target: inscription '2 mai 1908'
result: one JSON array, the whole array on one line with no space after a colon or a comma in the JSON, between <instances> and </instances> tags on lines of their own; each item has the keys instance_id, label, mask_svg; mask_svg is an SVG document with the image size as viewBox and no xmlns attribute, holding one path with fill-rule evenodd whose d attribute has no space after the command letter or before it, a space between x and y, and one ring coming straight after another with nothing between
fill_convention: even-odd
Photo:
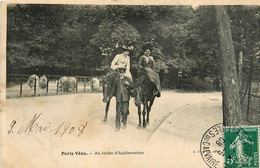
<instances>
[{"instance_id":1,"label":"inscription '2 mai 1908'","mask_svg":"<svg viewBox=\"0 0 260 168\"><path fill-rule=\"evenodd\" d=\"M40 116L41 118L42 113L38 113L40 114L35 114L31 120L26 124L21 124L17 122L19 121L14 120L10 123L10 127L8 130L8 134L27 134L29 135L31 133L41 133L49 131L54 133L54 135L59 135L57 136L63 137L64 134L76 134L77 136L81 136L83 133L88 123L86 122L78 126L73 125L69 122L63 122L57 126L56 127L52 127L52 125L50 121L48 124L42 125L39 124Z\"/></svg>"}]
</instances>

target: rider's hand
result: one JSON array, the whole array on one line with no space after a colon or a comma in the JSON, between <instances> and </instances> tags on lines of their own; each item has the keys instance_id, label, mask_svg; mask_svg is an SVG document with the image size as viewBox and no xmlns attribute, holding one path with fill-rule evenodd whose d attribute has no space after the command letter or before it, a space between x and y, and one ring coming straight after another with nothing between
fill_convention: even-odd
<instances>
[{"instance_id":1,"label":"rider's hand","mask_svg":"<svg viewBox=\"0 0 260 168\"><path fill-rule=\"evenodd\" d=\"M124 85L126 86L130 86L130 83L127 81L125 81Z\"/></svg>"},{"instance_id":2,"label":"rider's hand","mask_svg":"<svg viewBox=\"0 0 260 168\"><path fill-rule=\"evenodd\" d=\"M113 68L113 70L117 70L118 69L118 65L114 65Z\"/></svg>"}]
</instances>

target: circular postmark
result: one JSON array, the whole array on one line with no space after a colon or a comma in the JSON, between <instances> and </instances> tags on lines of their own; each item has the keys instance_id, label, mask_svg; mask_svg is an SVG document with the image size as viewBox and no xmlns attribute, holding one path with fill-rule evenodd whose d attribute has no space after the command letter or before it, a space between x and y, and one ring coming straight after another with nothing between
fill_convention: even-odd
<instances>
[{"instance_id":1,"label":"circular postmark","mask_svg":"<svg viewBox=\"0 0 260 168\"><path fill-rule=\"evenodd\" d=\"M238 127L225 127L223 128L224 132L225 146L224 145L225 153L225 159L224 164L226 168L240 168L245 166L249 167L253 165L251 165L252 157L252 145L253 143L247 131L241 127L236 126Z\"/></svg>"},{"instance_id":2,"label":"circular postmark","mask_svg":"<svg viewBox=\"0 0 260 168\"><path fill-rule=\"evenodd\" d=\"M221 123L214 125L207 130L204 134L201 140L200 145L200 153L204 161L209 167L216 168L222 168L223 166L223 162L225 153L224 152L224 148L225 142L223 134L223 124Z\"/></svg>"},{"instance_id":3,"label":"circular postmark","mask_svg":"<svg viewBox=\"0 0 260 168\"><path fill-rule=\"evenodd\" d=\"M238 126L234 126L224 127L222 123L214 125L207 130L204 134L201 140L200 145L200 153L204 161L209 167L214 168L224 167L227 168L240 168L244 166L251 166L253 158L252 157L252 145L253 143L250 137L250 131L246 128L242 128Z\"/></svg>"}]
</instances>

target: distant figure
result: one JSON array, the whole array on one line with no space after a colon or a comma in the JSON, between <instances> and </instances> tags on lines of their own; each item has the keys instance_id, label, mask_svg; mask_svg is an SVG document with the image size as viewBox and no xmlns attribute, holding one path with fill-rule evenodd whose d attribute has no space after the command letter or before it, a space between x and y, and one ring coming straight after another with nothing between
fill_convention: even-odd
<instances>
[{"instance_id":1,"label":"distant figure","mask_svg":"<svg viewBox=\"0 0 260 168\"><path fill-rule=\"evenodd\" d=\"M72 89L73 93L75 88L76 88L76 84L77 80L75 77L70 77L64 76L60 78L58 82L58 86L60 90L65 91L69 91L69 89Z\"/></svg>"},{"instance_id":2,"label":"distant figure","mask_svg":"<svg viewBox=\"0 0 260 168\"><path fill-rule=\"evenodd\" d=\"M45 89L47 86L48 79L47 78L44 74L41 78L40 76L39 83L39 85L41 89Z\"/></svg>"},{"instance_id":3,"label":"distant figure","mask_svg":"<svg viewBox=\"0 0 260 168\"><path fill-rule=\"evenodd\" d=\"M32 88L37 87L39 80L39 78L36 74L32 74L28 79L28 80L27 82L29 86L32 90ZM36 83L36 86L35 85Z\"/></svg>"},{"instance_id":4,"label":"distant figure","mask_svg":"<svg viewBox=\"0 0 260 168\"><path fill-rule=\"evenodd\" d=\"M99 79L95 78L93 78L90 82L91 90L94 91L98 91L100 86L100 82Z\"/></svg>"}]
</instances>

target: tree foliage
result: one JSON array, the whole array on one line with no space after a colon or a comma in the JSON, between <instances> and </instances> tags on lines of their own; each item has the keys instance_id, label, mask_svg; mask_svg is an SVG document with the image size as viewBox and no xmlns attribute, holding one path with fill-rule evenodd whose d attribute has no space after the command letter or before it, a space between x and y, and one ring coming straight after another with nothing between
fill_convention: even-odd
<instances>
[{"instance_id":1,"label":"tree foliage","mask_svg":"<svg viewBox=\"0 0 260 168\"><path fill-rule=\"evenodd\" d=\"M134 45L134 50L130 52L131 60L131 72L136 71L138 57L143 54L141 49L144 42L151 42L155 45L152 54L155 60L155 68L162 78L170 86L177 81L177 73L181 70L190 76L201 79L208 77L215 78L219 76L218 55L217 33L214 12L214 8L210 6L199 6L196 10L189 6L118 6L108 5L106 6L98 5L21 5L8 5L7 20L7 69L8 73L28 73L51 74L78 75L100 75L106 72L113 57L120 52L120 46L125 45ZM245 53L245 59L259 50L259 7L229 6L229 13L231 20L231 29L236 51L243 50Z\"/></svg>"}]
</instances>

